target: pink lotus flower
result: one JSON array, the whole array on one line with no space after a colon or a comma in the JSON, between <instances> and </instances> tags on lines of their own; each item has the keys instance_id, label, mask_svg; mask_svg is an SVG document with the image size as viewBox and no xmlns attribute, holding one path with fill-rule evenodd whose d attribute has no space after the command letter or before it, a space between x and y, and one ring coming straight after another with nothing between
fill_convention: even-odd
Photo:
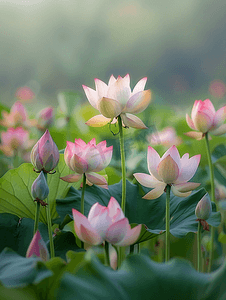
<instances>
[{"instance_id":1,"label":"pink lotus flower","mask_svg":"<svg viewBox=\"0 0 226 300\"><path fill-rule=\"evenodd\" d=\"M2 126L9 127L22 126L26 127L30 126L30 121L28 117L27 112L25 108L20 101L16 101L11 108L10 113L6 112L7 111L2 111L2 114L3 120L0 121L0 123Z\"/></svg>"},{"instance_id":2,"label":"pink lotus flower","mask_svg":"<svg viewBox=\"0 0 226 300\"><path fill-rule=\"evenodd\" d=\"M116 118L120 115L124 124L126 127L141 128L146 128L143 122L137 117L133 115L141 112L145 110L149 104L151 99L151 94L150 90L144 90L147 79L146 77L142 79L137 83L132 92L130 86L130 77L128 73L123 79L120 75L117 79L112 75L109 80L108 85L99 79L95 79L96 91L84 85L83 84L83 88L87 97L89 101L92 106L100 111L101 115L95 116L86 122L87 125L95 127L100 127L105 125L111 122L116 122Z\"/></svg>"},{"instance_id":3,"label":"pink lotus flower","mask_svg":"<svg viewBox=\"0 0 226 300\"><path fill-rule=\"evenodd\" d=\"M22 87L18 89L17 90L15 94L15 96L19 99L23 101L28 101L34 98L35 94L34 93L29 87L25 86L23 87Z\"/></svg>"},{"instance_id":4,"label":"pink lotus flower","mask_svg":"<svg viewBox=\"0 0 226 300\"><path fill-rule=\"evenodd\" d=\"M127 246L135 243L140 235L141 228L141 224L131 229L128 219L124 216L123 212L119 204L115 198L111 197L107 207L100 205L99 203L95 203L91 208L87 218L77 210L73 209L72 210L75 231L78 237L85 243L92 245L99 245L106 241L113 245L122 246Z\"/></svg>"},{"instance_id":5,"label":"pink lotus flower","mask_svg":"<svg viewBox=\"0 0 226 300\"><path fill-rule=\"evenodd\" d=\"M8 128L7 132L2 132L1 135L1 139L0 150L2 150L4 154L8 156L12 156L15 155L15 151L21 151L29 149L33 144L34 142L33 140L29 140L29 132L25 130L21 127L16 127L18 128Z\"/></svg>"},{"instance_id":6,"label":"pink lotus flower","mask_svg":"<svg viewBox=\"0 0 226 300\"><path fill-rule=\"evenodd\" d=\"M147 199L155 199L159 197L163 194L165 189L168 184L171 185L171 189L175 196L186 197L190 195L191 191L198 187L201 184L199 183L188 182L194 175L197 169L198 165L200 161L201 155L196 155L190 158L188 153L184 154L181 159L177 149L174 145L166 151L164 155L160 158L159 154L151 147L149 145L147 159L148 165L148 169L151 175L140 173L135 173L134 176L140 184L146 187L153 189L142 198Z\"/></svg>"},{"instance_id":7,"label":"pink lotus flower","mask_svg":"<svg viewBox=\"0 0 226 300\"><path fill-rule=\"evenodd\" d=\"M182 143L182 140L178 137L177 137L175 129L171 127L166 127L165 129L159 132L152 133L151 135L147 136L147 139L150 144L155 145L163 145L169 147L173 145L178 145Z\"/></svg>"},{"instance_id":8,"label":"pink lotus flower","mask_svg":"<svg viewBox=\"0 0 226 300\"><path fill-rule=\"evenodd\" d=\"M47 107L45 108L39 112L38 117L37 125L38 129L43 130L44 130L50 126L53 122L53 107Z\"/></svg>"},{"instance_id":9,"label":"pink lotus flower","mask_svg":"<svg viewBox=\"0 0 226 300\"><path fill-rule=\"evenodd\" d=\"M41 171L42 170L47 173L48 173L56 167L58 163L59 159L59 153L58 149L51 136L48 130L46 130L46 131L43 135L34 146L31 152L31 162L37 171Z\"/></svg>"},{"instance_id":10,"label":"pink lotus flower","mask_svg":"<svg viewBox=\"0 0 226 300\"><path fill-rule=\"evenodd\" d=\"M37 230L33 237L31 242L28 248L26 255L27 258L32 257L30 256L34 255L41 258L44 262L45 261L49 260L49 253L45 243L39 231Z\"/></svg>"},{"instance_id":11,"label":"pink lotus flower","mask_svg":"<svg viewBox=\"0 0 226 300\"><path fill-rule=\"evenodd\" d=\"M186 113L186 119L187 123L191 129L199 131L200 132L190 132L186 133L186 135L196 139L198 140L202 139L205 135L205 133L209 132L214 135L220 135L226 133L226 124L223 124L225 120L226 116L226 106L225 106L221 108L216 112L214 107L212 103L209 99L207 99L203 101L201 100L196 100L194 104L192 109L191 118Z\"/></svg>"},{"instance_id":12,"label":"pink lotus flower","mask_svg":"<svg viewBox=\"0 0 226 300\"><path fill-rule=\"evenodd\" d=\"M98 172L102 170L107 167L111 160L113 150L113 146L106 147L106 141L103 141L96 145L96 141L94 137L87 145L83 140L79 139L75 139L75 143L69 142L68 140L64 155L65 161L68 167L77 174L68 175L60 179L69 182L76 182L81 179L84 172L88 181L93 184L102 185L107 185L106 179L102 176L93 172Z\"/></svg>"}]
</instances>

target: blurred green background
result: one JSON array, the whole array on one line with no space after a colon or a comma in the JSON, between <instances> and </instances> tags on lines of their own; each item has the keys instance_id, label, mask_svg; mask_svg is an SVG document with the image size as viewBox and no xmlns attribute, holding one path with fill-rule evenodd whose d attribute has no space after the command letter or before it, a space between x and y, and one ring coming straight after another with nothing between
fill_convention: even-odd
<instances>
[{"instance_id":1,"label":"blurred green background","mask_svg":"<svg viewBox=\"0 0 226 300\"><path fill-rule=\"evenodd\" d=\"M22 86L27 86L33 89L36 95L35 105L42 109L47 104L56 105L58 91L67 90L76 90L80 92L84 101L88 103L82 88L82 83L94 89L94 77L107 82L111 74L125 76L128 72L131 77L132 88L140 78L147 76L148 80L146 87L152 89L154 102L161 105L165 103L187 107L193 103L195 99L218 99L219 106L225 102L226 82L225 66L226 62L226 24L225 20L226 8L225 1L201 0L193 0L187 1L175 0L169 1L165 0L151 1L147 0L131 1L85 0L81 1L73 0L0 0L0 101L10 106L15 102L15 91Z\"/></svg>"}]
</instances>

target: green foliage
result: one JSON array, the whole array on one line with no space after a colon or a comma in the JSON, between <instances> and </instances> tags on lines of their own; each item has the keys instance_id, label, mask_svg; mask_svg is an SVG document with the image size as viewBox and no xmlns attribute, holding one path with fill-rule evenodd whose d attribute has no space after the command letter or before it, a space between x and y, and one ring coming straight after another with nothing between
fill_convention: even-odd
<instances>
[{"instance_id":1,"label":"green foliage","mask_svg":"<svg viewBox=\"0 0 226 300\"><path fill-rule=\"evenodd\" d=\"M32 197L31 192L31 188L32 184L38 175L33 171L33 167L30 163L26 163L15 169L8 171L0 180L0 213L11 213L16 215L21 218L22 217L30 218L34 219L35 209L35 204ZM59 163L56 169L56 173L48 176L48 184L50 192L48 198L48 202L51 208L51 216L54 220L58 216L56 210L55 199L66 196L69 187L73 185L61 180L60 177L73 173L66 165L64 161L63 155L61 153ZM47 224L45 208L43 206L40 210L40 222ZM80 186L80 182L73 184L74 188Z\"/></svg>"},{"instance_id":2,"label":"green foliage","mask_svg":"<svg viewBox=\"0 0 226 300\"><path fill-rule=\"evenodd\" d=\"M128 300L139 299L146 300L152 299L193 300L198 300L223 299L226 291L224 282L226 279L226 268L225 264L217 271L212 274L205 274L199 273L193 269L191 265L186 261L181 259L174 259L165 264L154 263L147 255L131 255L127 257L118 271L114 271L108 267L103 266L100 262L94 255L91 255L78 270L75 275L67 273L62 277L61 283L57 297L57 300L78 299L91 299L95 300L108 299Z\"/></svg>"},{"instance_id":3,"label":"green foliage","mask_svg":"<svg viewBox=\"0 0 226 300\"><path fill-rule=\"evenodd\" d=\"M130 223L141 224L145 224L143 225L140 237L136 243L139 243L154 237L161 232L165 232L165 194L155 200L146 200L141 198L149 189L142 187L145 191L144 193L140 185L134 185L127 181L126 189L126 210L125 214ZM196 221L195 208L198 202L204 195L206 193L204 189L192 193L189 197L183 198L177 197L171 194L170 205L170 216L171 220L170 225L170 233L176 237L183 237L189 232L197 232L197 228L198 222ZM112 196L121 204L121 195L122 187L120 183L109 186L108 190L99 187L94 185L90 187L86 186L85 197L85 215L87 216L92 205L98 202L102 205L107 206L111 196ZM67 217L72 215L72 207L80 211L80 205L81 191L71 187L67 195L64 199L56 199L57 211L60 217L61 223L67 218L68 222L71 220ZM213 226L217 226L220 224L221 216L219 212L216 212L216 207L214 203L212 203L213 212L212 216L208 219L208 223Z\"/></svg>"}]
</instances>

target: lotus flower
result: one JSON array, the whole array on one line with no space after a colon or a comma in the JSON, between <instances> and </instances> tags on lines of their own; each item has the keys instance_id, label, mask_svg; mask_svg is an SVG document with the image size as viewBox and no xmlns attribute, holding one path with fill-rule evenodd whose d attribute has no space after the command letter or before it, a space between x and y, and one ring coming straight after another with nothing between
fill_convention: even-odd
<instances>
[{"instance_id":1,"label":"lotus flower","mask_svg":"<svg viewBox=\"0 0 226 300\"><path fill-rule=\"evenodd\" d=\"M60 179L69 182L76 182L81 179L84 172L88 181L94 184L101 185L107 185L107 181L104 177L100 175L95 173L100 171L107 167L111 160L113 150L113 146L106 147L106 141L103 141L96 145L96 141L94 137L87 145L83 140L79 139L75 139L75 143L69 142L68 140L64 155L65 161L68 167L76 173L74 174L65 176Z\"/></svg>"},{"instance_id":2,"label":"lotus flower","mask_svg":"<svg viewBox=\"0 0 226 300\"><path fill-rule=\"evenodd\" d=\"M147 139L150 144L155 145L159 145L159 144L170 147L170 146L174 145L178 145L182 143L182 140L178 137L177 137L175 129L171 127L166 127L165 129L159 132L152 133L151 135L147 136Z\"/></svg>"},{"instance_id":3,"label":"lotus flower","mask_svg":"<svg viewBox=\"0 0 226 300\"><path fill-rule=\"evenodd\" d=\"M34 255L41 258L44 262L45 261L49 260L49 253L44 241L39 231L37 230L33 237L31 242L28 248L26 255L27 258L32 257L30 256Z\"/></svg>"},{"instance_id":4,"label":"lotus flower","mask_svg":"<svg viewBox=\"0 0 226 300\"><path fill-rule=\"evenodd\" d=\"M31 189L32 197L35 199L39 200L43 200L47 198L49 193L49 190L48 185L45 178L43 171L41 171L39 175L33 183Z\"/></svg>"},{"instance_id":5,"label":"lotus flower","mask_svg":"<svg viewBox=\"0 0 226 300\"><path fill-rule=\"evenodd\" d=\"M195 212L197 218L202 220L206 220L211 216L212 212L212 206L209 195L206 193L198 203L196 207Z\"/></svg>"},{"instance_id":6,"label":"lotus flower","mask_svg":"<svg viewBox=\"0 0 226 300\"><path fill-rule=\"evenodd\" d=\"M34 142L33 140L29 140L29 132L20 127L16 127L18 128L8 128L7 132L2 132L1 135L1 139L2 143L0 145L0 150L2 150L4 154L8 156L12 156L15 155L15 151L21 150L19 151L21 151L29 149L33 144Z\"/></svg>"},{"instance_id":7,"label":"lotus flower","mask_svg":"<svg viewBox=\"0 0 226 300\"><path fill-rule=\"evenodd\" d=\"M212 103L209 99L207 99L203 101L201 100L196 100L194 104L192 109L191 118L186 113L186 120L189 127L194 130L196 130L199 132L190 132L186 133L186 135L196 139L198 140L202 139L205 135L205 133L209 132L214 135L220 135L226 133L226 124L223 124L225 120L226 116L226 106L225 106L221 108L216 112L214 107Z\"/></svg>"},{"instance_id":8,"label":"lotus flower","mask_svg":"<svg viewBox=\"0 0 226 300\"><path fill-rule=\"evenodd\" d=\"M75 231L78 237L85 243L92 245L99 245L106 241L113 245L122 246L127 246L135 243L139 236L141 229L141 224L131 229L128 219L124 215L122 210L119 204L115 198L111 197L107 207L103 206L96 202L91 208L87 218L77 210L73 209L72 210Z\"/></svg>"},{"instance_id":9,"label":"lotus flower","mask_svg":"<svg viewBox=\"0 0 226 300\"><path fill-rule=\"evenodd\" d=\"M175 196L186 197L190 195L191 191L198 187L201 184L199 183L188 182L194 175L197 169L198 165L200 161L201 155L196 155L190 158L188 153L184 154L181 159L177 149L175 145L167 150L161 159L159 155L150 145L148 148L148 155L147 157L148 169L151 175L140 173L135 173L134 176L140 184L146 187L153 189L142 198L147 199L155 199L159 197L163 194L165 189L167 185L171 185L171 189Z\"/></svg>"},{"instance_id":10,"label":"lotus flower","mask_svg":"<svg viewBox=\"0 0 226 300\"><path fill-rule=\"evenodd\" d=\"M28 101L34 98L35 94L34 93L29 87L25 86L23 87L22 87L18 89L17 90L15 94L16 97L22 101Z\"/></svg>"},{"instance_id":11,"label":"lotus flower","mask_svg":"<svg viewBox=\"0 0 226 300\"><path fill-rule=\"evenodd\" d=\"M53 107L47 107L45 108L39 112L38 117L37 125L38 129L43 130L43 131L50 126L53 122Z\"/></svg>"},{"instance_id":12,"label":"lotus flower","mask_svg":"<svg viewBox=\"0 0 226 300\"><path fill-rule=\"evenodd\" d=\"M143 122L137 117L133 115L141 112L145 110L149 104L151 99L151 94L150 90L144 90L147 79L146 77L142 79L137 83L132 92L130 86L130 77L128 73L123 79L120 75L117 79L112 75L109 80L108 85L98 79L95 79L96 91L84 85L83 84L83 88L88 99L90 103L94 108L98 109L101 115L95 116L86 122L87 125L95 127L100 127L105 125L111 122L116 122L116 118L120 115L122 119L122 121L126 127L141 128L146 128Z\"/></svg>"},{"instance_id":13,"label":"lotus flower","mask_svg":"<svg viewBox=\"0 0 226 300\"><path fill-rule=\"evenodd\" d=\"M31 162L38 172L39 171L43 170L44 172L48 173L56 167L58 163L59 159L59 153L58 149L51 136L48 130L46 130L46 131L43 135L34 146L31 152Z\"/></svg>"},{"instance_id":14,"label":"lotus flower","mask_svg":"<svg viewBox=\"0 0 226 300\"><path fill-rule=\"evenodd\" d=\"M2 114L3 120L0 121L0 123L2 126L9 127L21 126L26 127L31 126L30 121L28 117L27 112L25 108L20 101L16 101L11 108L10 113L6 112L7 111L2 111Z\"/></svg>"}]
</instances>

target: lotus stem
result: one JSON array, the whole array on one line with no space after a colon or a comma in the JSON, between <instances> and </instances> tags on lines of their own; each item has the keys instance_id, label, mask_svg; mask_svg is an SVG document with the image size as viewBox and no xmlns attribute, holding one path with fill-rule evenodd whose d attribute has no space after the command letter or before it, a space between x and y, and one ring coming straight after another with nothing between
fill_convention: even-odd
<instances>
[{"instance_id":1,"label":"lotus stem","mask_svg":"<svg viewBox=\"0 0 226 300\"><path fill-rule=\"evenodd\" d=\"M81 204L81 212L84 216L84 197L86 185L86 176L84 172L83 174L83 182L82 189ZM81 248L84 248L84 242L81 241Z\"/></svg>"},{"instance_id":2,"label":"lotus stem","mask_svg":"<svg viewBox=\"0 0 226 300\"><path fill-rule=\"evenodd\" d=\"M50 254L51 258L54 258L55 256L54 247L52 231L52 224L51 215L50 204L48 200L48 196L46 199L46 201L48 205L46 208L47 223L48 227L48 231L50 246ZM47 173L44 172L45 178L47 183L48 183L47 180Z\"/></svg>"},{"instance_id":3,"label":"lotus stem","mask_svg":"<svg viewBox=\"0 0 226 300\"><path fill-rule=\"evenodd\" d=\"M201 245L201 224L199 220L198 225L197 240L197 271L200 272L201 272L202 264L202 260Z\"/></svg>"},{"instance_id":4,"label":"lotus stem","mask_svg":"<svg viewBox=\"0 0 226 300\"><path fill-rule=\"evenodd\" d=\"M33 235L35 235L35 234L38 229L39 220L40 212L40 202L38 201L37 200L36 205L35 217L34 230Z\"/></svg>"},{"instance_id":5,"label":"lotus stem","mask_svg":"<svg viewBox=\"0 0 226 300\"><path fill-rule=\"evenodd\" d=\"M208 161L210 172L211 190L211 202L212 200L215 204L215 194L214 177L214 171L212 162L210 149L209 144L208 135L208 131L205 135L206 149ZM212 262L213 258L214 242L214 227L211 226L211 233L210 250L209 261L208 268L208 272L212 271L211 270Z\"/></svg>"},{"instance_id":6,"label":"lotus stem","mask_svg":"<svg viewBox=\"0 0 226 300\"><path fill-rule=\"evenodd\" d=\"M166 187L166 213L165 217L166 221L166 233L165 250L165 262L168 262L170 258L170 191L171 187L172 186L168 185Z\"/></svg>"},{"instance_id":7,"label":"lotus stem","mask_svg":"<svg viewBox=\"0 0 226 300\"><path fill-rule=\"evenodd\" d=\"M120 138L120 146L121 160L122 178L122 194L121 207L124 214L125 214L126 198L126 172L125 157L124 142L123 129L121 117L119 114L118 119L119 128Z\"/></svg>"},{"instance_id":8,"label":"lotus stem","mask_svg":"<svg viewBox=\"0 0 226 300\"><path fill-rule=\"evenodd\" d=\"M105 242L105 264L106 266L110 266L110 262L109 249L109 244L106 240Z\"/></svg>"}]
</instances>

